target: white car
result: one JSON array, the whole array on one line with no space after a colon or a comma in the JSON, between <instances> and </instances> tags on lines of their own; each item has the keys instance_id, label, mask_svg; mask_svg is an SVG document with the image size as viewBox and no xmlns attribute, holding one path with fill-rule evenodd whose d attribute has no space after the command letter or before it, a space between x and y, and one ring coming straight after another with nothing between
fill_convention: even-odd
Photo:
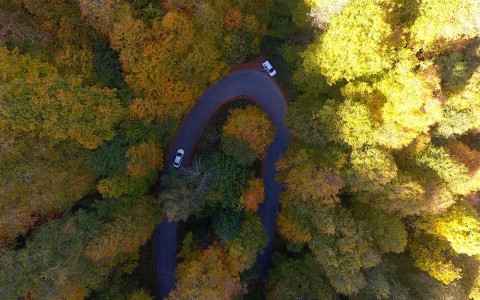
<instances>
[{"instance_id":1,"label":"white car","mask_svg":"<svg viewBox=\"0 0 480 300\"><path fill-rule=\"evenodd\" d=\"M265 71L272 77L276 75L276 71L268 60L266 60L266 61L262 63L263 70Z\"/></svg>"},{"instance_id":2,"label":"white car","mask_svg":"<svg viewBox=\"0 0 480 300\"><path fill-rule=\"evenodd\" d=\"M175 168L179 168L181 164L182 160L184 156L184 150L182 149L178 149L174 159L173 165Z\"/></svg>"}]
</instances>

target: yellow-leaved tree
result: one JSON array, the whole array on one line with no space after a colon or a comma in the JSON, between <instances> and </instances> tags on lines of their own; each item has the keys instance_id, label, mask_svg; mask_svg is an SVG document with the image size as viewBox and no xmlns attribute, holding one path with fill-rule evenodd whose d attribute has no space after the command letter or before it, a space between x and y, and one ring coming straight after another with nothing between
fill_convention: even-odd
<instances>
[{"instance_id":1,"label":"yellow-leaved tree","mask_svg":"<svg viewBox=\"0 0 480 300\"><path fill-rule=\"evenodd\" d=\"M0 92L0 137L5 138L10 135L32 134L41 138L46 138L53 143L68 140L76 141L86 148L94 149L106 140L112 139L114 133L114 127L121 117L124 111L114 91L94 86L85 86L81 77L70 76L65 78L59 74L55 67L30 56L20 54L18 50L10 51L5 48L0 48L0 82L3 88Z\"/></svg>"}]
</instances>

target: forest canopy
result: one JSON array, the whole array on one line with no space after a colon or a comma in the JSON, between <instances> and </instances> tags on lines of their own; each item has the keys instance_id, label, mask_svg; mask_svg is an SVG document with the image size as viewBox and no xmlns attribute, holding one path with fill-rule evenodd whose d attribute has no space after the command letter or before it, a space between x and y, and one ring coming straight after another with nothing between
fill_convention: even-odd
<instances>
[{"instance_id":1,"label":"forest canopy","mask_svg":"<svg viewBox=\"0 0 480 300\"><path fill-rule=\"evenodd\" d=\"M236 299L243 297L274 299L480 299L480 4L478 0L158 0L0 0L0 299L153 299L157 293L154 230L164 220L180 223L178 232L176 284L168 299ZM204 91L234 70L245 69L267 57L278 71L273 80L289 101L285 120L292 139L287 150L276 163L276 181L283 185L272 253L272 264L265 278L260 278L256 263L269 241L260 216L268 187L263 180L263 165L277 130L263 108L248 100L239 100L218 110L205 126L195 151L178 171L164 167L179 126Z\"/></svg>"}]
</instances>

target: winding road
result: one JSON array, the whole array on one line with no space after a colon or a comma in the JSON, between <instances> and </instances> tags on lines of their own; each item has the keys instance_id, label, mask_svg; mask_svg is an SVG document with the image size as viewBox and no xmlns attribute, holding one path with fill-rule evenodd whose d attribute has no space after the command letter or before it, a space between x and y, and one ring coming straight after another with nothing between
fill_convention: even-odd
<instances>
[{"instance_id":1,"label":"winding road","mask_svg":"<svg viewBox=\"0 0 480 300\"><path fill-rule=\"evenodd\" d=\"M276 172L275 163L287 149L290 139L290 135L284 120L287 105L285 99L273 80L263 73L255 70L245 70L233 72L205 91L185 119L178 132L165 161L164 172L172 163L177 149L181 148L185 150L184 164L188 164L193 156L195 145L210 118L216 111L220 107L227 102L240 98L248 98L257 104L262 110L266 112L276 128L274 140L268 149L267 156L264 162L263 177L265 188L265 200L259 209L259 215L267 233L268 242L264 252L257 257L260 274L260 278L264 278L271 263L271 254L275 229L275 221L279 206L279 198L283 185L274 181ZM175 287L176 251L176 239L177 223L164 220L155 231L156 257L157 274L162 299L166 298Z\"/></svg>"}]
</instances>

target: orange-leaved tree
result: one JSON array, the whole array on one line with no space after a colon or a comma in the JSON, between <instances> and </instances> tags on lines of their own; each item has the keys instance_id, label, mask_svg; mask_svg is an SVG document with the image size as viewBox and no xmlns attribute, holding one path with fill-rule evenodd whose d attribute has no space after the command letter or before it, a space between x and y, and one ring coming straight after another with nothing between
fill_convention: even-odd
<instances>
[{"instance_id":1,"label":"orange-leaved tree","mask_svg":"<svg viewBox=\"0 0 480 300\"><path fill-rule=\"evenodd\" d=\"M219 245L215 244L203 251L198 251L197 255L190 255L190 259L182 263L178 266L177 275L179 279L176 289L170 294L168 299L230 299L235 296L242 294L243 289L240 280L239 274L229 266L228 256Z\"/></svg>"},{"instance_id":2,"label":"orange-leaved tree","mask_svg":"<svg viewBox=\"0 0 480 300\"><path fill-rule=\"evenodd\" d=\"M261 178L253 178L248 181L246 190L243 193L240 200L245 206L245 210L255 212L257 211L260 204L264 202L264 186L263 182Z\"/></svg>"},{"instance_id":3,"label":"orange-leaved tree","mask_svg":"<svg viewBox=\"0 0 480 300\"><path fill-rule=\"evenodd\" d=\"M159 170L163 163L163 154L161 149L156 145L154 141L147 141L133 146L129 148L125 155L129 160L129 161L126 167L127 173L128 174L135 178L139 178L145 176L153 171Z\"/></svg>"},{"instance_id":4,"label":"orange-leaved tree","mask_svg":"<svg viewBox=\"0 0 480 300\"><path fill-rule=\"evenodd\" d=\"M243 109L238 108L231 111L226 123L223 128L223 134L233 136L247 143L255 152L259 158L264 158L266 154L268 145L272 142L275 134L274 128L267 115L257 107L253 106L248 106Z\"/></svg>"}]
</instances>

